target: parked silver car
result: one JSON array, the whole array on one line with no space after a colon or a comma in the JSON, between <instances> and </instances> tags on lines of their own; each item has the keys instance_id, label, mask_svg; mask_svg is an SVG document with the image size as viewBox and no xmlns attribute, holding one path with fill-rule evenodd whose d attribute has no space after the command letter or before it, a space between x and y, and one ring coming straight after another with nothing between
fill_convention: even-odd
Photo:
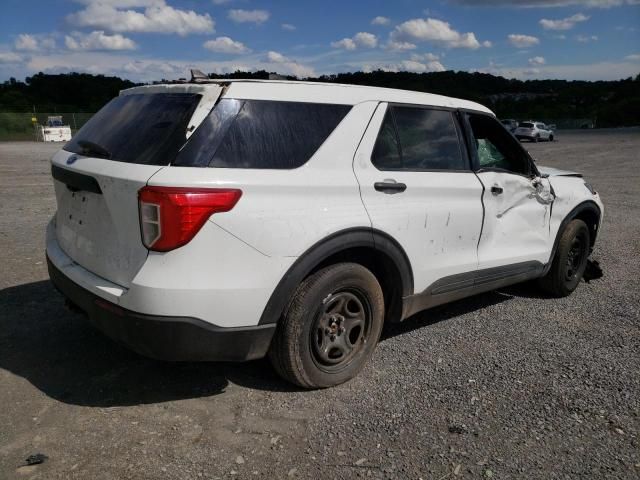
<instances>
[{"instance_id":1,"label":"parked silver car","mask_svg":"<svg viewBox=\"0 0 640 480\"><path fill-rule=\"evenodd\" d=\"M548 127L544 123L530 121L528 122L521 122L514 133L517 139L522 140L526 139L530 141L537 142L543 140L550 141L554 141L554 132Z\"/></svg>"}]
</instances>

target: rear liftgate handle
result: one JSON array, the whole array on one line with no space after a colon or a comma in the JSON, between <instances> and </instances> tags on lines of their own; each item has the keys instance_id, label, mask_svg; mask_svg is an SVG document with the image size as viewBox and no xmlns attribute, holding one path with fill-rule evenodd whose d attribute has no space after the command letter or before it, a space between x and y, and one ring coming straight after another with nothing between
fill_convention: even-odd
<instances>
[{"instance_id":1,"label":"rear liftgate handle","mask_svg":"<svg viewBox=\"0 0 640 480\"><path fill-rule=\"evenodd\" d=\"M499 186L495 185L491 187L491 193L494 195L499 195L503 193L503 188Z\"/></svg>"},{"instance_id":2,"label":"rear liftgate handle","mask_svg":"<svg viewBox=\"0 0 640 480\"><path fill-rule=\"evenodd\" d=\"M392 179L386 179L383 181L374 183L374 187L376 191L382 192L386 194L391 194L402 193L407 189L407 185L404 183L399 183Z\"/></svg>"}]
</instances>

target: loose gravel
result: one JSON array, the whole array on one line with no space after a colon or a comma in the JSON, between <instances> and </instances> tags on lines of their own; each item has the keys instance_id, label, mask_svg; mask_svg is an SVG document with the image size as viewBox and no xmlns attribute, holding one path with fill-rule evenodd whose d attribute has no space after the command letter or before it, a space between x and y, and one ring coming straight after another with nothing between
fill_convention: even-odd
<instances>
[{"instance_id":1,"label":"loose gravel","mask_svg":"<svg viewBox=\"0 0 640 480\"><path fill-rule=\"evenodd\" d=\"M604 278L581 284L572 297L548 300L527 284L467 299L420 314L386 330L372 361L356 379L340 387L312 392L297 390L279 379L265 360L242 364L165 364L136 356L93 330L81 317L64 309L62 300L49 283L44 262L44 228L55 207L47 160L59 146L33 143L0 143L0 478L154 479L213 478L499 478L640 478L640 156L640 129L560 133L558 142L526 145L541 164L583 172L606 202L606 222L594 254L604 272Z\"/></svg>"}]
</instances>

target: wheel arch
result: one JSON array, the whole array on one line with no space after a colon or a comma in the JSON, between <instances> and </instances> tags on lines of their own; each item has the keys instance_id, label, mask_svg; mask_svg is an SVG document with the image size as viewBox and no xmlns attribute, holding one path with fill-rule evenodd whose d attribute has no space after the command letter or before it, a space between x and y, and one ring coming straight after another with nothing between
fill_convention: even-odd
<instances>
[{"instance_id":1,"label":"wheel arch","mask_svg":"<svg viewBox=\"0 0 640 480\"><path fill-rule=\"evenodd\" d=\"M555 256L562 233L571 220L578 219L584 221L587 225L590 235L590 250L594 247L599 228L601 215L600 207L593 200L588 200L579 204L570 211L561 222L558 229L549 261L545 267L543 275L547 273L551 267L553 260Z\"/></svg>"},{"instance_id":2,"label":"wheel arch","mask_svg":"<svg viewBox=\"0 0 640 480\"><path fill-rule=\"evenodd\" d=\"M399 321L402 311L402 298L413 293L413 275L410 262L404 250L397 241L384 232L370 228L363 227L346 229L335 233L317 242L303 253L286 272L272 293L260 318L259 325L277 323L290 301L298 285L309 275L326 266L343 261L347 261L361 264L373 272L380 283L385 297L385 306L387 318Z\"/></svg>"}]
</instances>

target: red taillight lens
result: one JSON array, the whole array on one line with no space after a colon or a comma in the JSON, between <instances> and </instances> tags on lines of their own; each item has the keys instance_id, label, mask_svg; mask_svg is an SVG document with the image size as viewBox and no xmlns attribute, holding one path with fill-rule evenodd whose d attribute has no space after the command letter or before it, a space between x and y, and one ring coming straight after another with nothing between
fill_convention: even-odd
<instances>
[{"instance_id":1,"label":"red taillight lens","mask_svg":"<svg viewBox=\"0 0 640 480\"><path fill-rule=\"evenodd\" d=\"M196 234L212 214L229 211L236 205L242 194L241 190L235 189L210 189L146 186L138 191L140 221L143 244L152 251L168 251L187 244Z\"/></svg>"}]
</instances>

